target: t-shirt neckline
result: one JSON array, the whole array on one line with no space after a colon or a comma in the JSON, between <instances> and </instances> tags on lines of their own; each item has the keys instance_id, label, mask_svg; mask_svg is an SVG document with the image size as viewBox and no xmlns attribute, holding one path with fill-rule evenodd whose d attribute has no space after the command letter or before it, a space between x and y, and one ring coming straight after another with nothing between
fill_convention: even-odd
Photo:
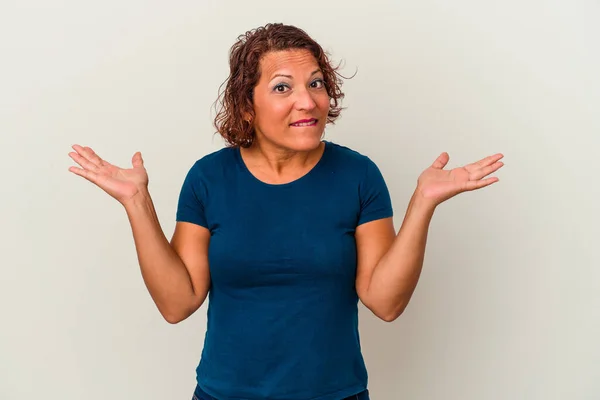
<instances>
[{"instance_id":1,"label":"t-shirt neckline","mask_svg":"<svg viewBox=\"0 0 600 400\"><path fill-rule=\"evenodd\" d=\"M257 178L248 168L241 155L241 151L239 147L235 147L235 154L236 160L239 166L245 174L249 175L253 180L264 186L269 187L288 187L299 183L307 179L319 170L324 162L330 150L331 144L328 140L322 140L322 142L326 144L323 152L320 158L316 164L306 173L298 178L292 181L286 183L278 184L274 184L265 182Z\"/></svg>"}]
</instances>

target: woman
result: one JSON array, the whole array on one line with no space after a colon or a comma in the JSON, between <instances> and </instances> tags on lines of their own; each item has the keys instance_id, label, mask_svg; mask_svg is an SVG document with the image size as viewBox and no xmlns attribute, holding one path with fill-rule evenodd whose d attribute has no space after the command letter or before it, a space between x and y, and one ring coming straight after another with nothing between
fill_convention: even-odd
<instances>
[{"instance_id":1,"label":"woman","mask_svg":"<svg viewBox=\"0 0 600 400\"><path fill-rule=\"evenodd\" d=\"M444 152L419 177L400 231L395 233L390 195L379 169L369 158L341 145L322 140L326 123L333 123L340 113L341 81L321 47L303 31L293 26L270 24L240 36L230 52L230 73L214 125L229 145L196 161L187 174L179 197L176 228L170 243L161 229L147 186L149 180L139 151L132 158L133 169L121 169L101 159L92 149L76 145L70 155L81 168L71 166L70 171L96 184L123 205L130 220L143 279L162 316L172 324L190 317L209 296L207 328L194 397L198 399L317 399L321 400L368 399L367 373L359 345L357 300L384 321L393 321L404 311L416 286L423 262L428 226L438 204L462 192L482 188L499 180L494 177L484 178L503 166L500 153L460 168L444 170L449 158Z\"/></svg>"}]
</instances>

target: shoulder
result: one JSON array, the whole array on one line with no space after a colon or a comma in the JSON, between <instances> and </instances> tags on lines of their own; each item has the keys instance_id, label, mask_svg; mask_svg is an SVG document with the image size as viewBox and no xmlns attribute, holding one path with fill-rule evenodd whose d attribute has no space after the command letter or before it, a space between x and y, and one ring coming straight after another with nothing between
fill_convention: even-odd
<instances>
[{"instance_id":1,"label":"shoulder","mask_svg":"<svg viewBox=\"0 0 600 400\"><path fill-rule=\"evenodd\" d=\"M213 169L222 165L227 165L234 161L235 153L236 149L232 147L226 147L207 154L196 160L193 164L191 168L192 170L201 171L209 171Z\"/></svg>"},{"instance_id":2,"label":"shoulder","mask_svg":"<svg viewBox=\"0 0 600 400\"><path fill-rule=\"evenodd\" d=\"M224 174L232 170L232 165L236 164L236 148L230 147L226 147L207 154L193 162L188 171L187 176L204 182L222 179Z\"/></svg>"},{"instance_id":3,"label":"shoulder","mask_svg":"<svg viewBox=\"0 0 600 400\"><path fill-rule=\"evenodd\" d=\"M356 150L351 148L335 142L327 141L327 143L331 151L331 153L339 157L343 157L346 160L354 160L359 162L368 156L362 154Z\"/></svg>"},{"instance_id":4,"label":"shoulder","mask_svg":"<svg viewBox=\"0 0 600 400\"><path fill-rule=\"evenodd\" d=\"M369 156L358 151L342 145L330 142L331 156L333 167L336 172L338 177L344 177L348 180L358 184L359 192L363 193L367 191L387 191L387 184L378 165Z\"/></svg>"},{"instance_id":5,"label":"shoulder","mask_svg":"<svg viewBox=\"0 0 600 400\"><path fill-rule=\"evenodd\" d=\"M227 182L226 175L230 171L236 168L231 168L236 161L235 156L236 149L231 147L226 147L207 154L194 161L187 171L184 181L184 186L205 187L211 186L219 182Z\"/></svg>"},{"instance_id":6,"label":"shoulder","mask_svg":"<svg viewBox=\"0 0 600 400\"><path fill-rule=\"evenodd\" d=\"M352 170L353 173L360 172L364 173L371 168L378 169L374 162L369 156L349 147L333 142L327 142L330 148L331 158L334 163L347 170Z\"/></svg>"}]
</instances>

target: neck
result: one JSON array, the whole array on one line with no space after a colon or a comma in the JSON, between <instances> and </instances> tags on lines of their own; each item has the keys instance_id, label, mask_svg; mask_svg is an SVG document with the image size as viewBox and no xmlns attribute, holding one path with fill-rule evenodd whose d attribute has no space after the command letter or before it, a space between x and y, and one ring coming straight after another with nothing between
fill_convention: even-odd
<instances>
[{"instance_id":1,"label":"neck","mask_svg":"<svg viewBox=\"0 0 600 400\"><path fill-rule=\"evenodd\" d=\"M270 143L264 140L255 140L249 148L241 148L240 151L246 163L251 167L258 168L264 172L279 177L289 174L294 175L297 171L302 171L315 165L321 157L324 151L325 143L321 141L317 148L304 151L300 151L287 148Z\"/></svg>"}]
</instances>

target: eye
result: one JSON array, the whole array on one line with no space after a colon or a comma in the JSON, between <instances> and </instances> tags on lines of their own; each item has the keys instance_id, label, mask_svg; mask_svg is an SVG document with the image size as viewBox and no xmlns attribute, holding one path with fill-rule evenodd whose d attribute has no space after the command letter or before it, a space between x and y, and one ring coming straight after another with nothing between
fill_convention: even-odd
<instances>
[{"instance_id":1,"label":"eye","mask_svg":"<svg viewBox=\"0 0 600 400\"><path fill-rule=\"evenodd\" d=\"M281 93L284 93L287 87L288 89L289 87L287 84L281 83L274 86L273 91Z\"/></svg>"},{"instance_id":2,"label":"eye","mask_svg":"<svg viewBox=\"0 0 600 400\"><path fill-rule=\"evenodd\" d=\"M322 88L324 87L324 83L323 79L317 79L312 82L311 82L310 86L313 88Z\"/></svg>"}]
</instances>

